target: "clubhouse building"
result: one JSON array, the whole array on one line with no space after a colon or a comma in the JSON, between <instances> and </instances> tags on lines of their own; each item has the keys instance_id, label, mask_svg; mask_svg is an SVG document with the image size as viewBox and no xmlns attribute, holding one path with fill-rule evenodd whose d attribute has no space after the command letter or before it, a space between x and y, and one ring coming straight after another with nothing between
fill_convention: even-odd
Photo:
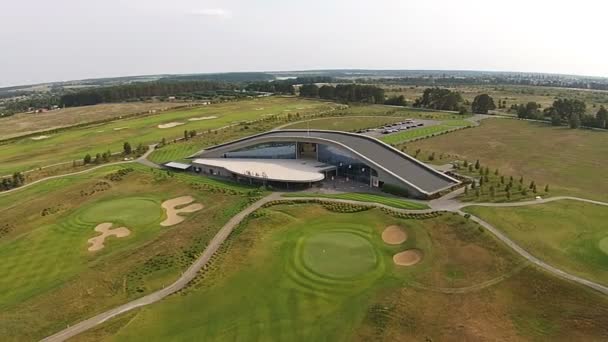
<instances>
[{"instance_id":1,"label":"clubhouse building","mask_svg":"<svg viewBox=\"0 0 608 342\"><path fill-rule=\"evenodd\" d=\"M207 148L191 156L192 161L191 170L197 173L211 175L251 184L262 184L285 188L298 188L307 187L319 182L338 180L361 183L371 187L397 189L415 198L432 198L442 192L458 185L459 181L424 164L404 153L374 138L358 134L344 132L320 130L274 130Z\"/></svg>"}]
</instances>

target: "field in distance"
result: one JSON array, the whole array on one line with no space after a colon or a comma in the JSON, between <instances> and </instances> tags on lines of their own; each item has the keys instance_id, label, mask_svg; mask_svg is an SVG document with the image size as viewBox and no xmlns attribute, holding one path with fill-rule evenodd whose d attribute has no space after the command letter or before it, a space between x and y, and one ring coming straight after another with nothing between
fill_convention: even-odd
<instances>
[{"instance_id":1,"label":"field in distance","mask_svg":"<svg viewBox=\"0 0 608 342\"><path fill-rule=\"evenodd\" d=\"M80 341L97 340L134 341L191 340L204 335L207 341L243 340L330 341L385 340L395 341L424 340L598 340L603 338L608 320L608 300L595 292L548 276L528 265L485 231L459 215L447 214L421 220L396 218L376 209L355 213L337 213L317 205L277 205L261 211L234 231L210 267L183 293L112 320L78 337ZM394 257L404 252L409 252L408 267L394 264ZM389 228L403 235L386 237L384 233Z\"/></svg>"},{"instance_id":2,"label":"field in distance","mask_svg":"<svg viewBox=\"0 0 608 342\"><path fill-rule=\"evenodd\" d=\"M604 200L608 200L608 183L606 179L606 156L608 155L607 132L554 127L547 124L508 119L487 119L482 121L480 126L406 144L408 153L421 149L421 161L428 161L424 157L431 153L450 155L450 159L467 160L474 163L477 159L492 171L499 169L501 175L512 176L517 180L521 175L527 180L534 180L541 191L546 184L550 185L552 195L561 194L568 194L585 198ZM450 161L445 159L434 161L444 164Z\"/></svg>"},{"instance_id":3,"label":"field in distance","mask_svg":"<svg viewBox=\"0 0 608 342\"><path fill-rule=\"evenodd\" d=\"M0 119L0 140L58 128L66 127L98 121L115 118L122 116L141 113L146 113L150 111L161 111L176 107L193 105L197 102L129 102L125 103L99 104L91 106L68 108L40 113L23 113Z\"/></svg>"},{"instance_id":4,"label":"field in distance","mask_svg":"<svg viewBox=\"0 0 608 342\"><path fill-rule=\"evenodd\" d=\"M195 108L167 111L157 115L115 121L98 125L70 129L46 136L34 137L26 137L0 146L0 176L19 171L23 171L56 163L82 159L87 152L93 155L107 151L118 152L122 150L122 144L128 140L134 148L138 143L149 144L158 142L163 138L168 140L183 137L183 130L196 130L201 131L218 128L244 121L259 119L271 115L283 115L300 113L302 115L330 110L336 107L336 104L325 102L282 97L274 97L251 100L230 102Z\"/></svg>"}]
</instances>

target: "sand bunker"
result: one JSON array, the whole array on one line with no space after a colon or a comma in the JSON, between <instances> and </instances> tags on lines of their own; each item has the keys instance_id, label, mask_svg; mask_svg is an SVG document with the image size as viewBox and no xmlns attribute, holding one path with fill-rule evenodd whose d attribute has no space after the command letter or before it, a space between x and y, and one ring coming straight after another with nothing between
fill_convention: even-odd
<instances>
[{"instance_id":1,"label":"sand bunker","mask_svg":"<svg viewBox=\"0 0 608 342\"><path fill-rule=\"evenodd\" d=\"M608 237L606 237L601 240L600 239L599 246L600 250L601 250L606 254L608 255Z\"/></svg>"},{"instance_id":2,"label":"sand bunker","mask_svg":"<svg viewBox=\"0 0 608 342\"><path fill-rule=\"evenodd\" d=\"M411 266L416 264L421 261L422 257L422 252L417 249L411 249L396 254L393 256L393 260L396 265L405 266Z\"/></svg>"},{"instance_id":3,"label":"sand bunker","mask_svg":"<svg viewBox=\"0 0 608 342\"><path fill-rule=\"evenodd\" d=\"M161 206L166 210L167 214L167 219L161 222L161 226L170 226L178 224L186 219L178 214L182 213L189 213L193 212L198 211L204 208L203 204L197 203L191 204L194 201L194 198L190 196L184 196L168 200L163 202ZM190 203L190 205L183 207L183 206Z\"/></svg>"},{"instance_id":4,"label":"sand bunker","mask_svg":"<svg viewBox=\"0 0 608 342\"><path fill-rule=\"evenodd\" d=\"M158 128L163 129L170 128L182 125L185 123L181 122L169 122L171 123L162 124L158 125Z\"/></svg>"},{"instance_id":5,"label":"sand bunker","mask_svg":"<svg viewBox=\"0 0 608 342\"><path fill-rule=\"evenodd\" d=\"M385 243L391 245L397 245L402 243L407 240L407 234L401 226L393 225L386 228L385 229L382 234L382 238Z\"/></svg>"},{"instance_id":6,"label":"sand bunker","mask_svg":"<svg viewBox=\"0 0 608 342\"><path fill-rule=\"evenodd\" d=\"M208 120L215 119L218 117L216 116L207 116L205 117L198 117L187 119L190 121L195 121Z\"/></svg>"},{"instance_id":7,"label":"sand bunker","mask_svg":"<svg viewBox=\"0 0 608 342\"><path fill-rule=\"evenodd\" d=\"M120 128L115 128L112 130L117 131L118 131L130 128L128 127L118 127Z\"/></svg>"},{"instance_id":8,"label":"sand bunker","mask_svg":"<svg viewBox=\"0 0 608 342\"><path fill-rule=\"evenodd\" d=\"M92 245L87 250L92 252L100 250L104 248L104 242L107 237L112 236L119 238L125 237L131 234L130 230L124 227L114 228L116 229L110 229L113 224L111 223L101 223L95 227L95 231L102 234L98 236L90 239L89 238L88 243Z\"/></svg>"},{"instance_id":9,"label":"sand bunker","mask_svg":"<svg viewBox=\"0 0 608 342\"><path fill-rule=\"evenodd\" d=\"M258 108L255 108L256 111L264 110L264 108L262 107Z\"/></svg>"},{"instance_id":10,"label":"sand bunker","mask_svg":"<svg viewBox=\"0 0 608 342\"><path fill-rule=\"evenodd\" d=\"M44 135L39 135L41 136L31 137L32 140L41 140L50 138L50 136Z\"/></svg>"}]
</instances>

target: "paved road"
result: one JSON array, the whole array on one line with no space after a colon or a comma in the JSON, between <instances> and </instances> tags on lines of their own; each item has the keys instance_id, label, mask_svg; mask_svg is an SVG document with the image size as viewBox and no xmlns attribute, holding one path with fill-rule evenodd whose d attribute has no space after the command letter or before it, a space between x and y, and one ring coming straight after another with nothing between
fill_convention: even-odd
<instances>
[{"instance_id":1,"label":"paved road","mask_svg":"<svg viewBox=\"0 0 608 342\"><path fill-rule=\"evenodd\" d=\"M205 266L212 256L226 239L237 225L247 216L268 202L280 198L278 194L274 193L254 203L230 219L219 231L214 237L198 259L183 273L181 277L172 284L160 290L110 310L88 319L44 339L41 341L63 341L98 325L116 316L133 309L154 303L184 288L189 282L195 278L199 270Z\"/></svg>"}]
</instances>

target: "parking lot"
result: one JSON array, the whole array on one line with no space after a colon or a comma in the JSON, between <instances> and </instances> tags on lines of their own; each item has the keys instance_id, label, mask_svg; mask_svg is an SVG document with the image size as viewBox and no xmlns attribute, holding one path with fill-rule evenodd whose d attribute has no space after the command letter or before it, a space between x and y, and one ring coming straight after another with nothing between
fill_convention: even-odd
<instances>
[{"instance_id":1,"label":"parking lot","mask_svg":"<svg viewBox=\"0 0 608 342\"><path fill-rule=\"evenodd\" d=\"M371 129L364 130L356 132L358 133L377 138L395 133L406 130L413 130L431 126L437 125L441 123L440 121L419 119L404 119L403 121L382 127Z\"/></svg>"}]
</instances>

